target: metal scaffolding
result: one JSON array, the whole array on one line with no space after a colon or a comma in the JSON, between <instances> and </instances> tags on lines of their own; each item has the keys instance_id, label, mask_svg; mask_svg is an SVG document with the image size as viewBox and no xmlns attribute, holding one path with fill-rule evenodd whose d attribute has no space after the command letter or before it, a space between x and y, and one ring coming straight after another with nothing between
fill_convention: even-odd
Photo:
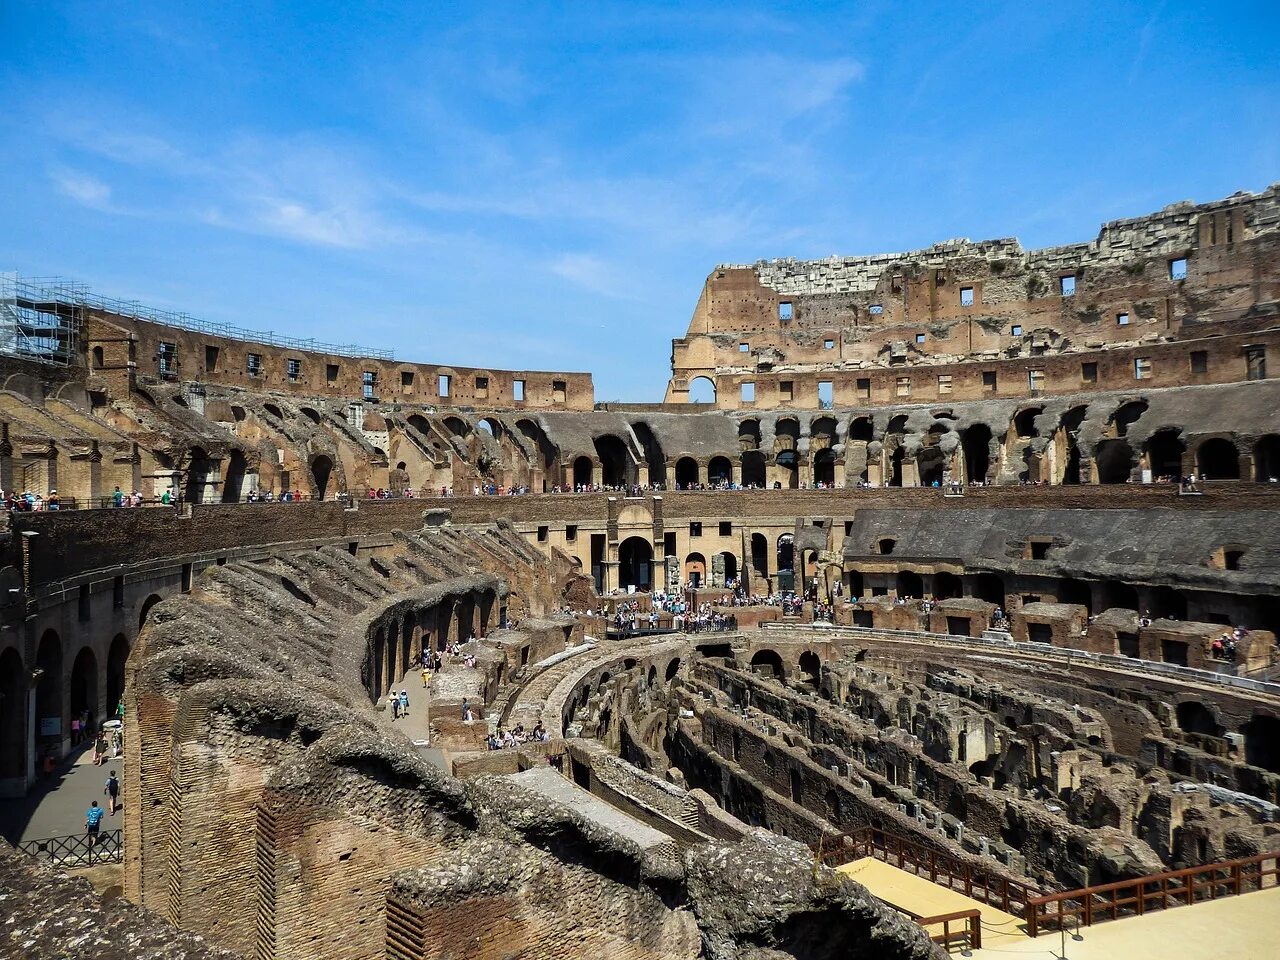
<instances>
[{"instance_id":1,"label":"metal scaffolding","mask_svg":"<svg viewBox=\"0 0 1280 960\"><path fill-rule=\"evenodd\" d=\"M0 277L0 352L63 364L79 362L79 340L86 311L151 322L228 339L320 353L362 358L394 360L394 351L371 349L351 344L331 344L308 338L287 337L270 331L257 331L228 324L204 321L184 313L146 307L139 303L94 295L86 285L61 278L25 278L13 273L2 273Z\"/></svg>"},{"instance_id":2,"label":"metal scaffolding","mask_svg":"<svg viewBox=\"0 0 1280 960\"><path fill-rule=\"evenodd\" d=\"M80 307L76 303L76 290L73 285L41 282L18 277L17 273L0 273L0 353L43 362L67 365L77 362L83 318Z\"/></svg>"}]
</instances>

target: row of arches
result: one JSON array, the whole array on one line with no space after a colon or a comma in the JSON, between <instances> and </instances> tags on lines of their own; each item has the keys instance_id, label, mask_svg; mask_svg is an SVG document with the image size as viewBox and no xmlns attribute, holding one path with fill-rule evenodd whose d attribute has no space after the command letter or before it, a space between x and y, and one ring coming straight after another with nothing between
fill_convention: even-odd
<instances>
[{"instance_id":1,"label":"row of arches","mask_svg":"<svg viewBox=\"0 0 1280 960\"><path fill-rule=\"evenodd\" d=\"M91 645L81 646L67 668L67 653L57 630L47 629L37 644L32 672L35 676L34 688L29 682L27 669L17 648L10 646L0 653L0 780L26 778L29 745L34 745L37 757L47 750L59 750L69 733L70 720L87 712L96 722L113 715L123 695L126 663L132 645L123 633L114 635L108 646L104 665ZM28 692L34 699L34 730L28 730Z\"/></svg>"}]
</instances>

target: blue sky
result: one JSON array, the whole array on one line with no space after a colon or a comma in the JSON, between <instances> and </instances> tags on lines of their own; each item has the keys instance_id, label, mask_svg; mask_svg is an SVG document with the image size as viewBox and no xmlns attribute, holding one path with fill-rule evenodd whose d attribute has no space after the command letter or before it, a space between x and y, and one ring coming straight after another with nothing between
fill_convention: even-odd
<instances>
[{"instance_id":1,"label":"blue sky","mask_svg":"<svg viewBox=\"0 0 1280 960\"><path fill-rule=\"evenodd\" d=\"M0 210L0 270L77 278L100 292L254 328L395 349L398 357L429 362L593 371L599 399L659 400L669 372L669 340L684 333L703 280L718 262L895 251L954 237L1019 236L1027 247L1090 239L1102 220L1148 212L1179 199L1209 200L1280 179L1280 3L734 3L730 4L486 3L70 3L0 0Z\"/></svg>"}]
</instances>

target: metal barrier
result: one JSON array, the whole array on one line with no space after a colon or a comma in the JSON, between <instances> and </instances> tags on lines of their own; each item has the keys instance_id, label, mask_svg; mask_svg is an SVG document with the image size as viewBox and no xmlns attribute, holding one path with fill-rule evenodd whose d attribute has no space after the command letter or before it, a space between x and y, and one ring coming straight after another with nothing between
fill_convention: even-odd
<instances>
[{"instance_id":1,"label":"metal barrier","mask_svg":"<svg viewBox=\"0 0 1280 960\"><path fill-rule=\"evenodd\" d=\"M1081 926L1128 916L1140 916L1148 912L1270 888L1280 884L1280 852L1270 852L1246 858L1215 863L1128 880L1036 897L1028 902L1024 912L1028 935L1033 938L1044 928L1061 929L1065 921L1072 921Z\"/></svg>"},{"instance_id":2,"label":"metal barrier","mask_svg":"<svg viewBox=\"0 0 1280 960\"><path fill-rule=\"evenodd\" d=\"M102 831L96 835L82 834L25 841L18 844L18 849L22 852L46 861L54 866L65 867L79 867L105 863L117 863L122 861L122 830Z\"/></svg>"},{"instance_id":3,"label":"metal barrier","mask_svg":"<svg viewBox=\"0 0 1280 960\"><path fill-rule=\"evenodd\" d=\"M1107 667L1119 667L1125 670L1160 674L1201 683L1217 684L1280 696L1280 683L1271 682L1159 662L1106 654L1100 654L1037 643L1024 643L986 638L884 628L767 622L760 625L765 630L805 630L877 638L984 646Z\"/></svg>"}]
</instances>

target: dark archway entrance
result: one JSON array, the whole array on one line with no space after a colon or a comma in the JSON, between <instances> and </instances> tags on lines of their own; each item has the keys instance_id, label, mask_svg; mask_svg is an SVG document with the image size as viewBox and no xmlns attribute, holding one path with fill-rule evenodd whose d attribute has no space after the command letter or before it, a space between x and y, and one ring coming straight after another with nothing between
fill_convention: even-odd
<instances>
[{"instance_id":1,"label":"dark archway entrance","mask_svg":"<svg viewBox=\"0 0 1280 960\"><path fill-rule=\"evenodd\" d=\"M247 465L246 459L242 451L236 450L231 453L228 465L226 480L223 487L222 502L227 503L239 503L243 496L243 489Z\"/></svg>"},{"instance_id":2,"label":"dark archway entrance","mask_svg":"<svg viewBox=\"0 0 1280 960\"><path fill-rule=\"evenodd\" d=\"M940 600L961 597L963 592L961 578L954 574L946 572L939 572L934 574L933 581L933 594L935 598Z\"/></svg>"},{"instance_id":3,"label":"dark archway entrance","mask_svg":"<svg viewBox=\"0 0 1280 960\"><path fill-rule=\"evenodd\" d=\"M591 486L592 482L592 461L586 456L576 458L573 465L573 484L574 488Z\"/></svg>"},{"instance_id":4,"label":"dark archway entrance","mask_svg":"<svg viewBox=\"0 0 1280 960\"><path fill-rule=\"evenodd\" d=\"M635 479L634 468L629 450L620 438L610 433L595 439L594 444L601 463L603 485L611 487L623 486L633 483Z\"/></svg>"},{"instance_id":5,"label":"dark archway entrance","mask_svg":"<svg viewBox=\"0 0 1280 960\"><path fill-rule=\"evenodd\" d=\"M1221 736L1221 728L1211 710L1199 701L1186 701L1177 705L1176 710L1177 726L1185 732L1215 736Z\"/></svg>"},{"instance_id":6,"label":"dark archway entrance","mask_svg":"<svg viewBox=\"0 0 1280 960\"><path fill-rule=\"evenodd\" d=\"M1232 442L1223 438L1213 438L1201 444L1197 452L1198 471L1202 478L1208 480L1239 480L1239 461L1237 448Z\"/></svg>"},{"instance_id":7,"label":"dark archway entrance","mask_svg":"<svg viewBox=\"0 0 1280 960\"><path fill-rule=\"evenodd\" d=\"M785 450L776 455L775 461L778 467L782 468L785 475L781 486L786 489L797 489L799 485L798 456L793 450Z\"/></svg>"},{"instance_id":8,"label":"dark archway entrance","mask_svg":"<svg viewBox=\"0 0 1280 960\"><path fill-rule=\"evenodd\" d=\"M769 572L768 555L768 546L767 537L761 533L753 533L751 537L751 565L754 573L761 577L768 577Z\"/></svg>"},{"instance_id":9,"label":"dark archway entrance","mask_svg":"<svg viewBox=\"0 0 1280 960\"><path fill-rule=\"evenodd\" d=\"M823 484L827 486L834 486L836 457L834 452L829 449L822 449L815 455L813 468L815 484Z\"/></svg>"},{"instance_id":10,"label":"dark archway entrance","mask_svg":"<svg viewBox=\"0 0 1280 960\"><path fill-rule=\"evenodd\" d=\"M742 486L747 487L753 487L764 488L766 480L766 463L764 454L758 451L747 451L742 456Z\"/></svg>"},{"instance_id":11,"label":"dark archway entrance","mask_svg":"<svg viewBox=\"0 0 1280 960\"><path fill-rule=\"evenodd\" d=\"M968 482L985 482L991 465L990 447L993 431L985 424L974 424L963 431L962 438L962 445L966 470L966 478Z\"/></svg>"},{"instance_id":12,"label":"dark archway entrance","mask_svg":"<svg viewBox=\"0 0 1280 960\"><path fill-rule=\"evenodd\" d=\"M756 652L750 661L750 665L753 672L759 674L770 675L777 679L781 679L785 676L781 657L776 651L769 649L763 649Z\"/></svg>"},{"instance_id":13,"label":"dark archway entrance","mask_svg":"<svg viewBox=\"0 0 1280 960\"><path fill-rule=\"evenodd\" d=\"M902 570L897 575L896 589L899 597L919 599L923 597L923 582L920 575L912 571Z\"/></svg>"},{"instance_id":14,"label":"dark archway entrance","mask_svg":"<svg viewBox=\"0 0 1280 960\"><path fill-rule=\"evenodd\" d=\"M689 457L681 457L676 464L676 483L678 488L683 489L696 486L698 479L698 466L695 460Z\"/></svg>"},{"instance_id":15,"label":"dark archway entrance","mask_svg":"<svg viewBox=\"0 0 1280 960\"><path fill-rule=\"evenodd\" d=\"M1256 715L1240 729L1245 736L1245 757L1247 763L1280 774L1280 718Z\"/></svg>"},{"instance_id":16,"label":"dark archway entrance","mask_svg":"<svg viewBox=\"0 0 1280 960\"><path fill-rule=\"evenodd\" d=\"M0 780L25 778L27 702L27 683L21 657L15 648L9 647L0 656Z\"/></svg>"},{"instance_id":17,"label":"dark archway entrance","mask_svg":"<svg viewBox=\"0 0 1280 960\"><path fill-rule=\"evenodd\" d=\"M715 456L708 463L708 482L712 485L728 485L732 479L732 469L730 460L723 456Z\"/></svg>"},{"instance_id":18,"label":"dark archway entrance","mask_svg":"<svg viewBox=\"0 0 1280 960\"><path fill-rule=\"evenodd\" d=\"M1269 434L1262 437L1258 442L1255 448L1255 479L1259 482L1280 482L1280 436L1273 434Z\"/></svg>"},{"instance_id":19,"label":"dark archway entrance","mask_svg":"<svg viewBox=\"0 0 1280 960\"><path fill-rule=\"evenodd\" d=\"M106 712L116 712L123 696L125 680L125 672L130 646L124 634L118 634L113 639L109 649L107 665L107 681L106 690L107 700L105 706Z\"/></svg>"},{"instance_id":20,"label":"dark archway entrance","mask_svg":"<svg viewBox=\"0 0 1280 960\"><path fill-rule=\"evenodd\" d=\"M1133 457L1131 447L1125 439L1109 439L1100 442L1095 451L1095 468L1098 484L1114 484L1125 483L1131 478Z\"/></svg>"},{"instance_id":21,"label":"dark archway entrance","mask_svg":"<svg viewBox=\"0 0 1280 960\"><path fill-rule=\"evenodd\" d=\"M92 719L100 719L98 699L98 673L96 656L89 647L84 647L77 655L72 668L69 687L69 696L70 716L74 718L78 717L87 709Z\"/></svg>"},{"instance_id":22,"label":"dark archway entrance","mask_svg":"<svg viewBox=\"0 0 1280 960\"><path fill-rule=\"evenodd\" d=\"M649 541L642 537L630 537L623 541L618 547L619 565L619 586L625 591L629 586L648 591L652 585L652 572L653 550Z\"/></svg>"},{"instance_id":23,"label":"dark archway entrance","mask_svg":"<svg viewBox=\"0 0 1280 960\"><path fill-rule=\"evenodd\" d=\"M326 499L328 495L331 476L333 469L333 460L326 455L318 455L312 459L311 470L316 492L317 499L322 500Z\"/></svg>"},{"instance_id":24,"label":"dark archway entrance","mask_svg":"<svg viewBox=\"0 0 1280 960\"><path fill-rule=\"evenodd\" d=\"M1073 579L1063 581L1058 592L1059 602L1066 604L1075 604L1084 606L1089 615L1093 614L1092 591L1087 581Z\"/></svg>"},{"instance_id":25,"label":"dark archway entrance","mask_svg":"<svg viewBox=\"0 0 1280 960\"><path fill-rule=\"evenodd\" d=\"M779 589L784 591L794 589L794 538L792 534L783 534L778 538L776 550L776 568L778 572L779 584Z\"/></svg>"},{"instance_id":26,"label":"dark archway entrance","mask_svg":"<svg viewBox=\"0 0 1280 960\"><path fill-rule=\"evenodd\" d=\"M1178 430L1158 430L1150 439L1147 446L1149 466L1153 477L1157 479L1165 477L1178 478L1182 477L1182 462L1184 445L1179 438Z\"/></svg>"},{"instance_id":27,"label":"dark archway entrance","mask_svg":"<svg viewBox=\"0 0 1280 960\"><path fill-rule=\"evenodd\" d=\"M821 661L817 654L811 651L807 651L799 657L799 671L801 679L814 689L818 689L820 681Z\"/></svg>"}]
</instances>

